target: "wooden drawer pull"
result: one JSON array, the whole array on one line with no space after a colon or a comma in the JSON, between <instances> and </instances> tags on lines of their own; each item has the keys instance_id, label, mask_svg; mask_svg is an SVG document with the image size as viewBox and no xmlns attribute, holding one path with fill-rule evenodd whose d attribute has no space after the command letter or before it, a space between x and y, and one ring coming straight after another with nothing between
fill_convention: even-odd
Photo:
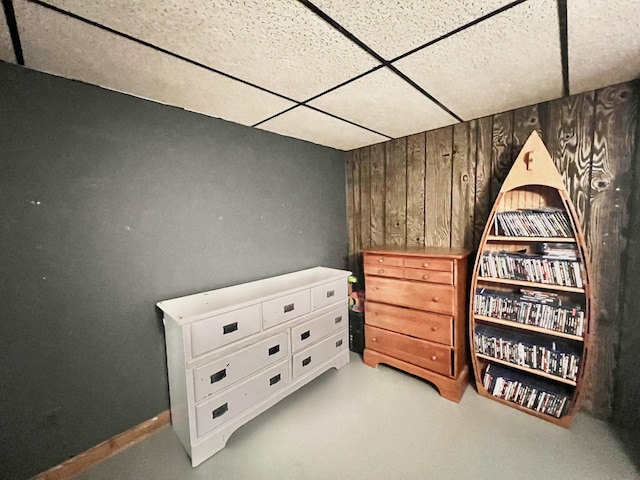
<instances>
[{"instance_id":1,"label":"wooden drawer pull","mask_svg":"<svg viewBox=\"0 0 640 480\"><path fill-rule=\"evenodd\" d=\"M435 355L431 356L431 360L434 361L438 360L437 359L437 357L438 356Z\"/></svg>"},{"instance_id":2,"label":"wooden drawer pull","mask_svg":"<svg viewBox=\"0 0 640 480\"><path fill-rule=\"evenodd\" d=\"M426 274L421 277L425 280L426 280L430 277L428 276L430 275Z\"/></svg>"},{"instance_id":3,"label":"wooden drawer pull","mask_svg":"<svg viewBox=\"0 0 640 480\"><path fill-rule=\"evenodd\" d=\"M378 272L379 274L383 274L384 273L384 269L379 269Z\"/></svg>"},{"instance_id":4,"label":"wooden drawer pull","mask_svg":"<svg viewBox=\"0 0 640 480\"><path fill-rule=\"evenodd\" d=\"M429 265L428 261L427 263L426 261L424 264L423 262L423 267L427 268Z\"/></svg>"},{"instance_id":5,"label":"wooden drawer pull","mask_svg":"<svg viewBox=\"0 0 640 480\"><path fill-rule=\"evenodd\" d=\"M437 303L439 301L439 297L433 297L432 301Z\"/></svg>"},{"instance_id":6,"label":"wooden drawer pull","mask_svg":"<svg viewBox=\"0 0 640 480\"><path fill-rule=\"evenodd\" d=\"M384 261L383 257L382 259L381 257L378 261L379 263L383 263Z\"/></svg>"},{"instance_id":7,"label":"wooden drawer pull","mask_svg":"<svg viewBox=\"0 0 640 480\"><path fill-rule=\"evenodd\" d=\"M376 342L377 340L376 336L375 338L374 336L372 339L372 342Z\"/></svg>"},{"instance_id":8,"label":"wooden drawer pull","mask_svg":"<svg viewBox=\"0 0 640 480\"><path fill-rule=\"evenodd\" d=\"M431 331L435 332L436 330L437 332L438 328L437 326L433 326L432 328L431 326Z\"/></svg>"}]
</instances>

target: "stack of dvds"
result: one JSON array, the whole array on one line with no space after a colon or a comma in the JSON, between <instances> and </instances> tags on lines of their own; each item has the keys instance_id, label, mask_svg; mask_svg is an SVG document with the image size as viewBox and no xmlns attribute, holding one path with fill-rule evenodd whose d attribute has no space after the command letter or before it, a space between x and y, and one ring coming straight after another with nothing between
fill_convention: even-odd
<instances>
[{"instance_id":1,"label":"stack of dvds","mask_svg":"<svg viewBox=\"0 0 640 480\"><path fill-rule=\"evenodd\" d=\"M569 260L517 252L505 252L485 251L482 256L480 264L480 273L482 277L491 277L503 279L524 281L554 285L583 288L580 262L576 260Z\"/></svg>"},{"instance_id":2,"label":"stack of dvds","mask_svg":"<svg viewBox=\"0 0 640 480\"><path fill-rule=\"evenodd\" d=\"M573 231L569 217L565 211L548 207L549 208L531 209L521 209L513 211L508 211L498 212L496 215L498 225L503 234L509 236L538 237L573 237Z\"/></svg>"}]
</instances>

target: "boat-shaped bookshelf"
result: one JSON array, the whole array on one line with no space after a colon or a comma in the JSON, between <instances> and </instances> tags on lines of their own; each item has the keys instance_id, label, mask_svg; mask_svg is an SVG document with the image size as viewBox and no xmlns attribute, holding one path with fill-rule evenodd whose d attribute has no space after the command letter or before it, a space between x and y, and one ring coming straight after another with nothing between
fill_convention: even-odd
<instances>
[{"instance_id":1,"label":"boat-shaped bookshelf","mask_svg":"<svg viewBox=\"0 0 640 480\"><path fill-rule=\"evenodd\" d=\"M470 348L477 390L479 394L564 427L569 427L578 409L588 355L590 323L591 290L585 243L578 218L562 178L537 132L533 132L523 147L505 180L491 211L479 246L472 277L469 331Z\"/></svg>"}]
</instances>

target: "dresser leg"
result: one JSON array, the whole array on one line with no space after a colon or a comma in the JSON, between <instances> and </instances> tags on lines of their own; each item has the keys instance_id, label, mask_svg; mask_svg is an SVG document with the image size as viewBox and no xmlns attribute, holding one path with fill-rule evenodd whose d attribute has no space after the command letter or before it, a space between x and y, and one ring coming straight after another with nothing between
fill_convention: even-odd
<instances>
[{"instance_id":1,"label":"dresser leg","mask_svg":"<svg viewBox=\"0 0 640 480\"><path fill-rule=\"evenodd\" d=\"M374 351L365 348L363 354L363 360L364 364L370 367L375 368L377 367L378 363L380 363L378 354Z\"/></svg>"}]
</instances>

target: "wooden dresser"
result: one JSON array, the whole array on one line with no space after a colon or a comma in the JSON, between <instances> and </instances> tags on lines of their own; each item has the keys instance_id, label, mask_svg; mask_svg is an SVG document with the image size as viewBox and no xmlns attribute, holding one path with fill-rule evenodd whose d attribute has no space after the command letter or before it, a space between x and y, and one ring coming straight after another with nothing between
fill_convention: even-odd
<instances>
[{"instance_id":1,"label":"wooden dresser","mask_svg":"<svg viewBox=\"0 0 640 480\"><path fill-rule=\"evenodd\" d=\"M464 249L428 247L379 247L363 250L365 281L365 340L364 363L374 368L379 363L384 363L427 380L436 386L442 396L452 401L459 402L468 383L466 324L467 306L467 268L469 251Z\"/></svg>"},{"instance_id":2,"label":"wooden dresser","mask_svg":"<svg viewBox=\"0 0 640 480\"><path fill-rule=\"evenodd\" d=\"M317 267L288 274L164 301L158 303L164 314L172 426L196 466L223 448L231 434L241 426L330 368L340 368L349 362L347 277L351 272L321 267Z\"/></svg>"}]
</instances>

